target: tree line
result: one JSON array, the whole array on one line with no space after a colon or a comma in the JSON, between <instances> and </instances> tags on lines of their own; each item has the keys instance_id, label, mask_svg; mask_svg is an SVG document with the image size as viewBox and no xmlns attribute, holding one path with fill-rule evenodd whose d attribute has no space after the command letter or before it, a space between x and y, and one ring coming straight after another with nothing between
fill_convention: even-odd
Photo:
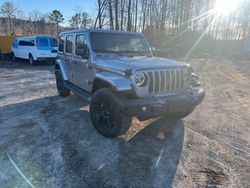
<instances>
[{"instance_id":1,"label":"tree line","mask_svg":"<svg viewBox=\"0 0 250 188\"><path fill-rule=\"evenodd\" d=\"M101 28L107 26L111 29L133 31L138 32L142 32L147 35L153 35L156 33L166 33L170 36L176 36L188 31L192 31L204 33L216 39L231 40L244 38L249 35L250 17L250 2L246 0L241 2L241 6L236 11L229 15L221 15L215 11L216 0L97 0L98 4L98 8L97 15L95 20L94 27Z\"/></svg>"},{"instance_id":2,"label":"tree line","mask_svg":"<svg viewBox=\"0 0 250 188\"><path fill-rule=\"evenodd\" d=\"M60 11L56 9L51 12L47 13L43 13L37 10L29 11L27 18L22 10L18 10L16 6L12 2L6 1L0 7L0 34L9 35L44 35L48 34L52 35L57 36L59 32L66 29L83 28L93 28L93 21L89 14L81 10L77 10L75 14L70 18L69 22L69 26L60 26L65 20L63 15Z\"/></svg>"},{"instance_id":3,"label":"tree line","mask_svg":"<svg viewBox=\"0 0 250 188\"><path fill-rule=\"evenodd\" d=\"M250 33L250 2L246 0L242 0L241 6L238 10L227 16L215 13L215 5L217 0L97 0L96 15L91 17L87 12L79 10L69 19L66 29L73 28L97 28L101 29L106 28L118 30L141 32L150 37L164 33L164 36L171 38L179 36L191 31L203 34L217 40L238 40L247 37ZM25 34L25 32L36 34L45 34L45 33L57 35L57 33L65 28L59 25L65 21L63 14L58 10L54 10L50 13L42 13L36 10L29 12L27 19L20 19L20 12L13 3L6 1L0 6L0 15L2 16L0 24L2 29L1 33L6 34L18 33ZM29 23L29 32L21 25ZM6 27L2 27L5 23Z\"/></svg>"}]
</instances>

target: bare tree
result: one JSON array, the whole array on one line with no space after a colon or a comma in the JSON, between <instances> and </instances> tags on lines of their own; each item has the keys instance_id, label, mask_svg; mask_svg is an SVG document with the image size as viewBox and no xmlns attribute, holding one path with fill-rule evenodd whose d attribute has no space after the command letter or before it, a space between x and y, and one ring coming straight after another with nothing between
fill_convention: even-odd
<instances>
[{"instance_id":1,"label":"bare tree","mask_svg":"<svg viewBox=\"0 0 250 188\"><path fill-rule=\"evenodd\" d=\"M114 1L115 5L115 29L118 30L119 30L119 15L118 4L119 4L118 0L116 0Z\"/></svg>"},{"instance_id":2,"label":"bare tree","mask_svg":"<svg viewBox=\"0 0 250 188\"><path fill-rule=\"evenodd\" d=\"M120 21L120 29L123 30L124 26L123 28L124 22L124 11L125 7L124 9L125 5L125 0L121 0L121 1L120 5L121 3L120 7L121 9L120 18L121 16Z\"/></svg>"},{"instance_id":3,"label":"bare tree","mask_svg":"<svg viewBox=\"0 0 250 188\"><path fill-rule=\"evenodd\" d=\"M127 13L128 11L127 15L128 19L127 24L127 31L132 31L132 25L131 12L131 8L132 0L128 0L128 7L127 11L128 9Z\"/></svg>"},{"instance_id":4,"label":"bare tree","mask_svg":"<svg viewBox=\"0 0 250 188\"><path fill-rule=\"evenodd\" d=\"M94 27L95 28L98 28L101 29L103 25L103 22L105 18L105 16L103 15L105 11L107 3L107 0L98 0L98 12L95 20ZM98 27L97 27L97 23L98 23Z\"/></svg>"},{"instance_id":5,"label":"bare tree","mask_svg":"<svg viewBox=\"0 0 250 188\"><path fill-rule=\"evenodd\" d=\"M29 12L29 16L30 20L34 21L35 25L36 34L38 35L40 32L40 26L41 22L39 22L43 20L43 15L40 11L36 10L31 11L33 12Z\"/></svg>"},{"instance_id":6,"label":"bare tree","mask_svg":"<svg viewBox=\"0 0 250 188\"><path fill-rule=\"evenodd\" d=\"M112 0L109 0L108 5L109 3L109 11L110 25L110 29L113 30L114 29L113 18L113 11L112 4Z\"/></svg>"},{"instance_id":7,"label":"bare tree","mask_svg":"<svg viewBox=\"0 0 250 188\"><path fill-rule=\"evenodd\" d=\"M14 18L17 11L17 9L14 5L14 4L8 1L7 1L1 6L0 13L1 14L8 19L9 33L10 34L12 34L13 30L12 29L12 19Z\"/></svg>"}]
</instances>

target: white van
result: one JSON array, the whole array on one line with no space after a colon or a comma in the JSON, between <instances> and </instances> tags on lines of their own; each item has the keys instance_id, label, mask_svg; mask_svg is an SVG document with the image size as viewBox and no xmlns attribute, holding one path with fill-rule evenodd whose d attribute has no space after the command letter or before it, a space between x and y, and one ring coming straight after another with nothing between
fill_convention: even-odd
<instances>
[{"instance_id":1,"label":"white van","mask_svg":"<svg viewBox=\"0 0 250 188\"><path fill-rule=\"evenodd\" d=\"M55 61L57 56L57 39L51 36L31 36L29 37L17 37L13 43L12 44L12 53L13 61L15 61L17 57L18 58L30 60L29 61L30 64L33 64L38 61Z\"/></svg>"}]
</instances>

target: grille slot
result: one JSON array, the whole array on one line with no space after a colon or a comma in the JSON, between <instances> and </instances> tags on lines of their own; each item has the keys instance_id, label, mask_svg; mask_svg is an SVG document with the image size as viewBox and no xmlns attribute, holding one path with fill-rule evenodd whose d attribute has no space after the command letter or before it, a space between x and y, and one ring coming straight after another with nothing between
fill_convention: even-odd
<instances>
[{"instance_id":1,"label":"grille slot","mask_svg":"<svg viewBox=\"0 0 250 188\"><path fill-rule=\"evenodd\" d=\"M181 69L169 69L167 70L159 70L149 71L147 72L149 80L149 87L148 87L150 96L151 95L156 94L161 94L174 92L179 91L184 89L185 85L184 75L184 71Z\"/></svg>"}]
</instances>

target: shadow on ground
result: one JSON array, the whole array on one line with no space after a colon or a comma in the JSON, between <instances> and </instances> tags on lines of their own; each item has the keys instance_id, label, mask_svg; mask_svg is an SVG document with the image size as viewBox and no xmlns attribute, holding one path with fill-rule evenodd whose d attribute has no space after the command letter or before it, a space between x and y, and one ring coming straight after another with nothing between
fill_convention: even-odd
<instances>
[{"instance_id":1,"label":"shadow on ground","mask_svg":"<svg viewBox=\"0 0 250 188\"><path fill-rule=\"evenodd\" d=\"M76 96L71 96L65 99L56 96L48 97L2 107L0 118L1 125L0 158L0 181L7 187L27 187L27 183L24 180L11 164L6 156L8 153L28 179L37 187L170 187L174 178L182 152L184 133L184 126L182 121L173 121L162 118L149 123L145 128L139 131L131 138L127 140L123 137L113 139L109 139L99 135L93 127L89 117L88 108L87 104Z\"/></svg>"}]
</instances>

